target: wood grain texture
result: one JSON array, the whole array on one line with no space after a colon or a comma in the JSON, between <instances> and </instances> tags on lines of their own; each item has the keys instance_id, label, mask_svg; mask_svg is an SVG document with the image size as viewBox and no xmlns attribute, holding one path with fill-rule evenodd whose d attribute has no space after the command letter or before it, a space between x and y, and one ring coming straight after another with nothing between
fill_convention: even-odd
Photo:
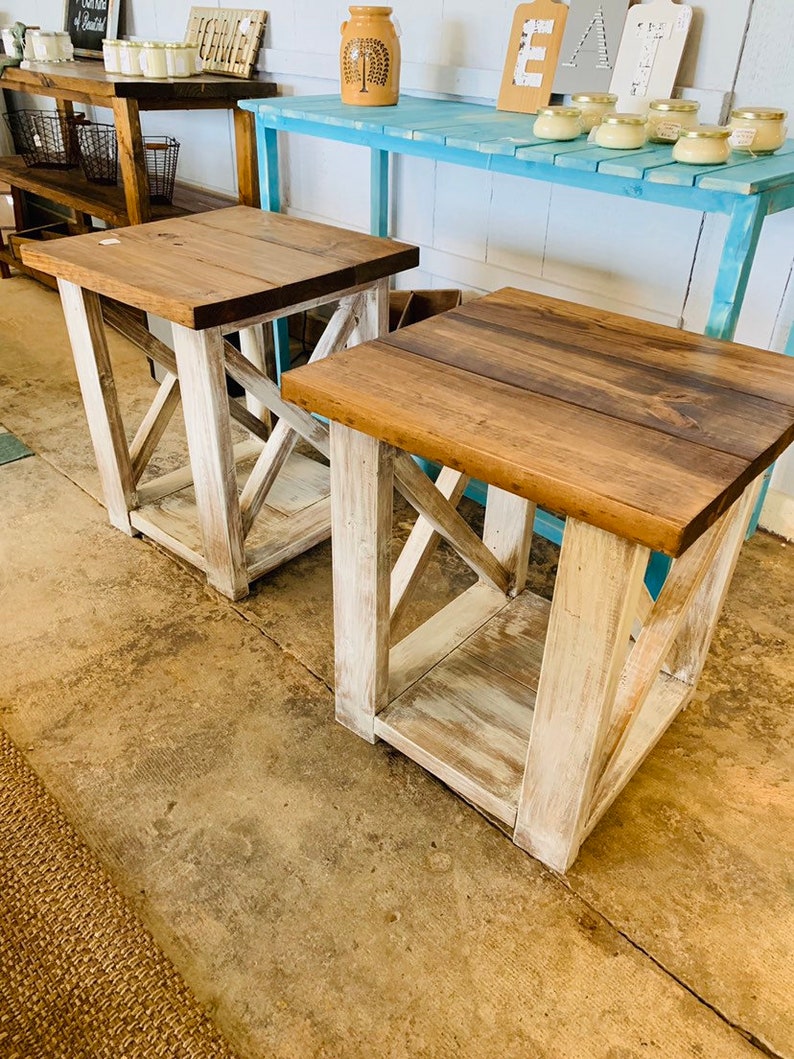
<instances>
[{"instance_id":1,"label":"wood grain texture","mask_svg":"<svg viewBox=\"0 0 794 1059\"><path fill-rule=\"evenodd\" d=\"M126 211L129 223L133 225L143 224L151 219L151 207L149 198L150 188L137 101L133 99L113 99L112 108L118 146L118 163L124 189Z\"/></svg>"},{"instance_id":2,"label":"wood grain texture","mask_svg":"<svg viewBox=\"0 0 794 1059\"><path fill-rule=\"evenodd\" d=\"M569 8L556 0L533 0L519 5L514 14L510 39L497 104L497 110L534 114L549 102Z\"/></svg>"},{"instance_id":3,"label":"wood grain texture","mask_svg":"<svg viewBox=\"0 0 794 1059\"><path fill-rule=\"evenodd\" d=\"M128 512L138 506L134 474L120 409L107 343L99 298L95 294L59 279L59 290L84 405L109 518L113 525L129 534L133 533Z\"/></svg>"},{"instance_id":4,"label":"wood grain texture","mask_svg":"<svg viewBox=\"0 0 794 1059\"><path fill-rule=\"evenodd\" d=\"M283 394L288 400L412 452L539 503L548 510L584 521L670 555L680 555L794 439L794 365L790 358L508 288L359 348L345 351L323 365L300 368L283 377Z\"/></svg>"},{"instance_id":5,"label":"wood grain texture","mask_svg":"<svg viewBox=\"0 0 794 1059\"><path fill-rule=\"evenodd\" d=\"M570 518L565 528L537 696L532 731L513 841L559 872L565 872L578 853L589 816L616 689L627 648L648 559L648 550Z\"/></svg>"},{"instance_id":6,"label":"wood grain texture","mask_svg":"<svg viewBox=\"0 0 794 1059\"><path fill-rule=\"evenodd\" d=\"M332 422L330 431L331 445L334 628L335 632L335 699L337 720L370 742L375 742L375 717L387 705L389 673L389 576L393 491L393 453L390 447L359 432Z\"/></svg>"},{"instance_id":7,"label":"wood grain texture","mask_svg":"<svg viewBox=\"0 0 794 1059\"><path fill-rule=\"evenodd\" d=\"M118 230L108 245L106 232L45 244L30 251L26 263L128 304L157 314L182 326L199 329L243 321L389 276L418 264L418 249L405 244L243 206Z\"/></svg>"},{"instance_id":8,"label":"wood grain texture","mask_svg":"<svg viewBox=\"0 0 794 1059\"><path fill-rule=\"evenodd\" d=\"M525 588L533 525L535 516L535 505L521 497L493 486L488 486L483 537L483 542L508 572L510 579L508 593L512 596L518 595Z\"/></svg>"},{"instance_id":9,"label":"wood grain texture","mask_svg":"<svg viewBox=\"0 0 794 1059\"><path fill-rule=\"evenodd\" d=\"M202 534L203 549L208 583L233 600L247 595L249 579L246 565L232 441L227 408L228 401L222 355L222 338L218 330L197 332L174 325L175 350L182 397L183 412Z\"/></svg>"}]
</instances>

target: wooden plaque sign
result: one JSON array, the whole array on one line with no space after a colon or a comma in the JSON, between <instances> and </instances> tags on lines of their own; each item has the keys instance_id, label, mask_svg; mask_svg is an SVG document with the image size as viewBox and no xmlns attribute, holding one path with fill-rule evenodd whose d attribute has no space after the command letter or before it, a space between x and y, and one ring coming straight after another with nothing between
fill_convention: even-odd
<instances>
[{"instance_id":1,"label":"wooden plaque sign","mask_svg":"<svg viewBox=\"0 0 794 1059\"><path fill-rule=\"evenodd\" d=\"M76 56L91 57L102 57L102 40L106 38L114 39L117 35L120 0L65 0L64 11L64 29L70 36Z\"/></svg>"},{"instance_id":2,"label":"wooden plaque sign","mask_svg":"<svg viewBox=\"0 0 794 1059\"><path fill-rule=\"evenodd\" d=\"M627 112L644 113L652 99L671 97L692 18L692 9L689 5L675 3L671 0L652 0L629 8L610 87L619 97L616 109Z\"/></svg>"},{"instance_id":3,"label":"wooden plaque sign","mask_svg":"<svg viewBox=\"0 0 794 1059\"><path fill-rule=\"evenodd\" d=\"M563 38L560 59L553 85L553 93L566 94L581 92L608 92L630 0L571 0Z\"/></svg>"},{"instance_id":4,"label":"wooden plaque sign","mask_svg":"<svg viewBox=\"0 0 794 1059\"><path fill-rule=\"evenodd\" d=\"M256 62L267 18L267 12L262 10L209 7L191 7L185 40L198 42L204 72L215 73L244 78L250 77Z\"/></svg>"},{"instance_id":5,"label":"wooden plaque sign","mask_svg":"<svg viewBox=\"0 0 794 1059\"><path fill-rule=\"evenodd\" d=\"M567 6L554 0L536 0L519 5L514 14L512 30L496 109L524 113L534 113L549 102L568 11Z\"/></svg>"}]
</instances>

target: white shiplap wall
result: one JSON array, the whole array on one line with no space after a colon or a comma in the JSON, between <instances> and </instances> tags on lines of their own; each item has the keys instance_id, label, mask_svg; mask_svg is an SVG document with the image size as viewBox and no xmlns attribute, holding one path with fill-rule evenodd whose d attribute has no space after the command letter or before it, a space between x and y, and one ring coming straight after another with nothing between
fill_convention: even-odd
<instances>
[{"instance_id":1,"label":"white shiplap wall","mask_svg":"<svg viewBox=\"0 0 794 1059\"><path fill-rule=\"evenodd\" d=\"M401 279L405 286L459 286L472 291L491 290L508 283L696 330L704 326L726 221L672 208L604 198L586 192L400 157L395 164L392 233L422 247L422 267ZM693 34L679 74L679 85L702 92L705 119L716 120L724 95L735 90L737 103L775 103L794 111L791 43L794 38L794 0L702 0L696 4ZM402 90L493 101L497 93L515 0L394 0L402 31ZM282 139L284 206L291 213L363 229L368 225L368 154L361 148L295 136ZM285 94L325 93L336 90L339 31L347 6L325 0L270 0L268 27L260 65ZM767 222L737 336L738 340L782 351L794 318L794 215L778 215ZM180 179L227 191L235 190L230 120L226 114L144 114L146 132L170 131L181 140ZM124 0L125 33L141 37L179 38L184 32L191 0ZM779 464L764 522L794 539L794 457L790 452ZM60 25L63 0L29 0L15 5L14 17L51 28Z\"/></svg>"}]
</instances>

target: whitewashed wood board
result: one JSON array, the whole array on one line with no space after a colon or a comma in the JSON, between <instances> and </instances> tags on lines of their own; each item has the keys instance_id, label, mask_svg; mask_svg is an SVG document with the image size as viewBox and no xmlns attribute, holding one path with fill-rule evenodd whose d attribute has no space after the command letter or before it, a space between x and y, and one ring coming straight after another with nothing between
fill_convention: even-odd
<instances>
[{"instance_id":1,"label":"whitewashed wood board","mask_svg":"<svg viewBox=\"0 0 794 1059\"><path fill-rule=\"evenodd\" d=\"M617 109L624 112L644 113L652 99L670 97L673 89L692 21L692 9L689 5L675 3L671 0L651 0L651 2L633 6L628 13L609 90L619 95Z\"/></svg>"}]
</instances>

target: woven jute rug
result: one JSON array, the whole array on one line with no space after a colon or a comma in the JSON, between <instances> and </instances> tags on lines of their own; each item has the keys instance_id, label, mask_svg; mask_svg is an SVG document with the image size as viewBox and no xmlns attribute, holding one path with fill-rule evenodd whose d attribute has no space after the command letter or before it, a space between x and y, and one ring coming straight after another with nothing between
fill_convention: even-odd
<instances>
[{"instance_id":1,"label":"woven jute rug","mask_svg":"<svg viewBox=\"0 0 794 1059\"><path fill-rule=\"evenodd\" d=\"M78 1059L100 1057L111 1059L209 1059L233 1059L233 1054L157 944L5 733L0 732L0 1058L5 1059Z\"/></svg>"}]
</instances>

